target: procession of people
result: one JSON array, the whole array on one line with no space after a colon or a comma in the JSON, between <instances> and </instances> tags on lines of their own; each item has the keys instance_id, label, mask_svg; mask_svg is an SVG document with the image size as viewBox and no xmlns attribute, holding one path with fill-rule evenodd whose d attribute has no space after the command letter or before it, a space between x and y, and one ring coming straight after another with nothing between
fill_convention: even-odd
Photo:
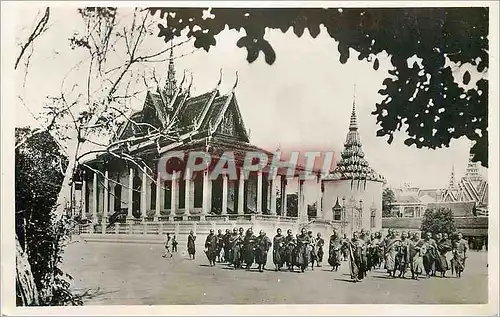
<instances>
[{"instance_id":1,"label":"procession of people","mask_svg":"<svg viewBox=\"0 0 500 317\"><path fill-rule=\"evenodd\" d=\"M407 273L411 273L411 278L417 280L422 276L429 278L435 276L445 277L448 270L458 278L464 272L468 249L468 244L461 233L438 233L434 234L414 232L399 232L390 228L384 238L381 232L371 233L363 229L353 232L351 239L344 233L342 237L334 228L328 246L328 263L333 271L337 271L344 262L348 266L352 281L361 282L370 270L386 270L389 278L405 278ZM272 259L275 271L283 270L304 272L309 268L322 267L323 257L326 253L325 242L320 233L315 234L303 228L295 236L290 228L284 235L279 227L272 241L262 229L256 236L251 227L246 230L241 228L226 229L224 233L219 229L216 235L213 229L205 239L204 251L211 267L219 263L226 263L236 269L250 270L255 263L259 272L263 272L267 264L268 254L272 246ZM187 248L191 259L194 259L196 237L192 230L188 237ZM171 243L167 241L166 248L170 249Z\"/></svg>"}]
</instances>

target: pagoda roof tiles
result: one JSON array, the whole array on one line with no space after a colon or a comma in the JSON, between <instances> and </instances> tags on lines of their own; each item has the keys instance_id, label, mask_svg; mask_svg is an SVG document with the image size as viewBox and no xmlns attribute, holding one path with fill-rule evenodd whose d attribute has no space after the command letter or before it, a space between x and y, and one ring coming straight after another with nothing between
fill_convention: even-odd
<instances>
[{"instance_id":1,"label":"pagoda roof tiles","mask_svg":"<svg viewBox=\"0 0 500 317\"><path fill-rule=\"evenodd\" d=\"M344 145L344 149L341 153L341 159L332 173L324 179L332 179L336 180L343 179L371 180L384 182L386 180L372 168L369 164L362 149L362 145L358 130L357 120L355 108L354 102L350 120L349 128Z\"/></svg>"}]
</instances>

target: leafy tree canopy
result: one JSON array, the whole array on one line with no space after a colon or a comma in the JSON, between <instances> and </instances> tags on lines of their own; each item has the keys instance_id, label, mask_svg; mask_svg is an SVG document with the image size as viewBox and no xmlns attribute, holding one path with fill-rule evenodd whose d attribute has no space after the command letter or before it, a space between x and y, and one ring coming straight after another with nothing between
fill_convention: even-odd
<instances>
[{"instance_id":1,"label":"leafy tree canopy","mask_svg":"<svg viewBox=\"0 0 500 317\"><path fill-rule=\"evenodd\" d=\"M387 217L391 216L391 212L392 204L396 201L394 192L390 188L386 187L383 191L382 196L382 205L383 217Z\"/></svg>"},{"instance_id":2,"label":"leafy tree canopy","mask_svg":"<svg viewBox=\"0 0 500 317\"><path fill-rule=\"evenodd\" d=\"M297 36L301 38L306 28L314 39L318 36L323 25L331 38L339 42L340 63L346 63L350 56L350 47L359 53L358 59L371 61L375 70L379 68L378 54L384 51L389 55L394 69L389 71L391 77L384 80L384 87L378 91L385 99L377 105L372 114L376 116L380 128L377 132L378 137L388 136L388 143L392 143L395 131L406 128L407 137L404 144L430 148L449 146L451 139L465 136L476 143L471 150L475 161L480 161L484 167L488 167L488 134L487 129L488 79L479 79L473 89L466 89L455 81L449 61L461 66L471 64L481 73L486 71L489 62L488 47L488 8L407 8L403 9L363 8L330 9L312 8L281 8L277 9L255 8L148 8L152 14L159 12L161 19L166 20L166 25L160 23L158 36L167 41L179 36L187 29L187 37L195 39L194 45L207 51L216 44L215 36L224 30L226 26L231 30L245 30L246 34L238 40L237 46L247 48L247 62L253 63L262 51L266 61L270 65L276 61L276 55L272 46L264 37L266 28L281 30L286 33L291 27ZM471 75L467 70L463 77L464 85L470 84ZM417 56L421 61L408 66L408 59Z\"/></svg>"},{"instance_id":3,"label":"leafy tree canopy","mask_svg":"<svg viewBox=\"0 0 500 317\"><path fill-rule=\"evenodd\" d=\"M422 220L421 229L422 232L429 232L433 234L440 233L446 233L450 235L455 232L455 225L451 209L447 208L440 208L438 209L427 209L425 212Z\"/></svg>"},{"instance_id":4,"label":"leafy tree canopy","mask_svg":"<svg viewBox=\"0 0 500 317\"><path fill-rule=\"evenodd\" d=\"M16 166L15 170L16 210L16 234L20 244L27 256L33 278L40 297L37 301L41 305L80 305L81 301L69 291L70 285L68 280L72 278L63 272L59 267L62 262L62 241L67 234L71 224L66 218L61 221L54 221L54 210L59 192L64 178L64 172L68 161L49 132L45 131L34 133L28 128L16 128L16 143L24 142L16 149L15 158ZM20 296L20 287L17 291L19 305Z\"/></svg>"}]
</instances>

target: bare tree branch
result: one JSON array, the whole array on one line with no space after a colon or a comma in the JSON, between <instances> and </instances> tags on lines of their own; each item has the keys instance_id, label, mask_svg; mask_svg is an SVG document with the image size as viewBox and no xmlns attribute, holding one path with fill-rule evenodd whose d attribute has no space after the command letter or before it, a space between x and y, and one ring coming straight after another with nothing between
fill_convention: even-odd
<instances>
[{"instance_id":1,"label":"bare tree branch","mask_svg":"<svg viewBox=\"0 0 500 317\"><path fill-rule=\"evenodd\" d=\"M26 42L22 45L21 50L16 60L15 64L14 69L17 69L18 65L26 50L30 45L33 45L34 41L46 30L46 26L50 16L50 9L48 6L45 10L45 13L40 20L28 38Z\"/></svg>"}]
</instances>

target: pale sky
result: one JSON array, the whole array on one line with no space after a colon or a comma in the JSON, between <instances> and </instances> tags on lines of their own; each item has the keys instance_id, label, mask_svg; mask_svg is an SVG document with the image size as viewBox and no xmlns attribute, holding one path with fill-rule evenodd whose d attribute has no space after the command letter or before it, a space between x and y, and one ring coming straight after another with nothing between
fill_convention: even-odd
<instances>
[{"instance_id":1,"label":"pale sky","mask_svg":"<svg viewBox=\"0 0 500 317\"><path fill-rule=\"evenodd\" d=\"M396 134L393 143L389 145L384 138L376 137L376 117L370 113L382 98L377 92L382 86L382 82L388 75L387 71L391 66L387 56L379 56L380 66L378 71L373 70L371 62L357 60L357 53L351 50L351 59L343 66L339 61L337 43L323 30L316 39L312 39L307 32L299 39L290 31L284 34L280 31L267 31L265 37L275 49L277 57L273 65L266 64L262 55L251 65L246 60L246 50L237 47L236 42L243 33L225 30L217 38L217 45L211 48L209 54L202 50L176 60L177 77L180 82L183 69L191 71L194 77L193 89L195 94L203 93L214 88L219 78L219 70L223 68L223 81L220 88L222 93L231 89L235 79L235 71L239 72L239 82L236 94L246 127L251 130L251 143L273 151L279 145L284 149L296 150L313 149L340 151L347 134L355 87L356 105L359 131L367 159L373 168L387 179L389 185L397 187L406 182L424 188L442 188L447 186L452 165L458 178L462 176L468 161L470 142L465 138L452 141L449 148L432 150L406 146L403 142L405 138L404 131ZM73 33L80 18L76 13L76 9L53 9L51 13L52 28L39 39L32 57L25 89L17 93L24 95L26 104L35 115L40 112L45 96L58 93L61 81L70 68L78 62L82 55L70 49L68 39ZM16 126L37 125L25 107L20 106L16 108ZM31 25L36 10L30 13L24 12L16 29ZM148 45L161 48L166 44L154 34L148 38ZM175 50L175 55L193 51L192 43ZM159 73L166 73L167 62L151 66ZM144 94L140 94L135 107L140 107Z\"/></svg>"}]
</instances>

